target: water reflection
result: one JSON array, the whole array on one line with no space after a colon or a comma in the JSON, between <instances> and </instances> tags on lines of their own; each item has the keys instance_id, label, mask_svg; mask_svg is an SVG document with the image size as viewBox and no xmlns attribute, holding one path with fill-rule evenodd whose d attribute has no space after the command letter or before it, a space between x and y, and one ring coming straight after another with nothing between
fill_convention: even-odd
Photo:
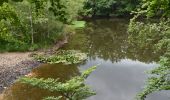
<instances>
[{"instance_id":1,"label":"water reflection","mask_svg":"<svg viewBox=\"0 0 170 100\"><path fill-rule=\"evenodd\" d=\"M18 82L16 82L13 86L6 90L3 94L3 99L1 100L40 100L45 97L50 96L56 96L60 95L58 93L54 93L50 92L47 90L40 89L26 84L22 84ZM80 74L79 71L79 69L74 65L70 65L72 66L59 64L51 65L45 64L34 70L29 74L33 77L42 78L60 78L60 81L64 81L70 79L72 77Z\"/></svg>"},{"instance_id":2,"label":"water reflection","mask_svg":"<svg viewBox=\"0 0 170 100\"><path fill-rule=\"evenodd\" d=\"M79 70L84 70L91 66L101 64L98 68L87 80L87 84L89 84L93 89L97 91L97 95L90 98L87 100L134 100L137 93L141 90L144 85L144 82L147 76L144 72L152 68L158 64L153 63L159 59L159 53L155 54L150 48L140 49L136 46L128 43L128 35L126 31L127 26L129 21L122 19L104 19L102 20L96 20L88 22L87 28L84 30L77 30L77 32L72 38L71 36L69 43L62 49L71 49L80 50L88 54L88 60L82 64L78 65L67 66L59 64L55 65L44 65L32 71L31 76L37 77L50 78L48 77L55 78L59 78L63 81L72 77L72 76L79 75ZM42 100L40 99L45 96L58 95L55 93L51 93L45 90L38 89L24 84L16 83L14 85L4 92L4 96L3 100ZM154 95L149 97L148 100L170 100L165 97L160 96L159 99Z\"/></svg>"},{"instance_id":3,"label":"water reflection","mask_svg":"<svg viewBox=\"0 0 170 100\"><path fill-rule=\"evenodd\" d=\"M145 99L147 100L170 100L170 94L169 96L170 92L170 91L161 91L159 92L153 93L148 96L149 97Z\"/></svg>"},{"instance_id":4,"label":"water reflection","mask_svg":"<svg viewBox=\"0 0 170 100\"><path fill-rule=\"evenodd\" d=\"M78 67L75 65L71 65L55 64L52 65L46 64L42 65L40 65L42 66L38 68L32 71L32 72L34 76L34 77L41 78L41 77L46 78L53 78L55 79L60 78L60 82L61 81L69 80L70 78L80 74Z\"/></svg>"},{"instance_id":5,"label":"water reflection","mask_svg":"<svg viewBox=\"0 0 170 100\"><path fill-rule=\"evenodd\" d=\"M147 76L146 77L145 71L150 69L158 65L153 63L149 64L147 64L137 61L133 61L128 59L120 60L122 61L115 63L110 62L112 61L105 61L99 58L95 60L89 60L87 64L86 65L82 65L82 70L86 69L87 67L92 65L97 64L100 62L102 63L98 68L87 80L87 84L91 84L90 85L93 89L97 91L97 95L90 98L87 100L134 100L134 99L136 95L142 88L144 84L144 82ZM154 100L153 98L152 100Z\"/></svg>"},{"instance_id":6,"label":"water reflection","mask_svg":"<svg viewBox=\"0 0 170 100\"><path fill-rule=\"evenodd\" d=\"M85 69L90 66L101 64L97 71L88 78L87 83L91 85L93 89L97 90L97 95L90 98L89 100L134 100L135 97L138 92L143 88L145 80L147 77L145 73L145 71L150 69L158 65L153 62L158 62L160 54L158 53L153 52L152 48L146 47L148 48L141 49L135 45L128 42L128 34L126 28L127 30L128 21L123 19L105 19L103 20L96 20L89 22L86 29L82 31L78 30L76 35L73 36L70 41L64 48L65 49L76 49L81 50L88 53L89 59L86 63L81 65L81 70ZM150 97L155 98L155 95ZM155 99L147 99L150 100L157 100ZM163 100L167 100L169 99L165 99Z\"/></svg>"},{"instance_id":7,"label":"water reflection","mask_svg":"<svg viewBox=\"0 0 170 100\"><path fill-rule=\"evenodd\" d=\"M142 62L148 63L156 61L158 61L159 57L159 54L152 51L151 48L141 49L135 45L129 44L128 41L128 35L127 31L128 21L124 19L105 19L103 20L96 20L89 22L86 29L82 31L83 30L78 30L76 34L71 38L69 42L64 48L65 49L76 49L81 50L88 53L90 58L95 59L98 57L99 58L106 60L110 60L113 62L117 62L123 59L130 58L128 59L138 60Z\"/></svg>"}]
</instances>

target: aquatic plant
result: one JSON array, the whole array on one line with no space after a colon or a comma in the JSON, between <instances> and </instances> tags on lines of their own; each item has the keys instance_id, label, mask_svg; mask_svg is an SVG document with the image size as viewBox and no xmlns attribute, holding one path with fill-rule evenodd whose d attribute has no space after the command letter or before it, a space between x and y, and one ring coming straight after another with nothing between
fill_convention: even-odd
<instances>
[{"instance_id":1,"label":"aquatic plant","mask_svg":"<svg viewBox=\"0 0 170 100\"><path fill-rule=\"evenodd\" d=\"M60 50L60 51L53 55L37 55L34 57L37 61L45 63L54 64L60 63L69 64L75 64L80 63L85 60L87 59L87 55L84 53L79 52L81 51L71 50Z\"/></svg>"},{"instance_id":2,"label":"aquatic plant","mask_svg":"<svg viewBox=\"0 0 170 100\"><path fill-rule=\"evenodd\" d=\"M54 96L50 97L44 98L44 100L60 100L61 98L65 98L67 100L82 100L87 98L93 95L95 95L95 92L91 90L88 86L84 84L86 78L95 70L96 70L96 68L98 67L95 66L91 67L85 71L79 76L74 77L71 79L65 82L66 83L59 82L59 79L54 79L50 78L46 79L40 78L41 79L36 78L24 77L20 79L19 78L19 82L31 85L37 87L41 88L42 89L46 89L52 92L57 92L61 94L61 96L57 97L52 97Z\"/></svg>"}]
</instances>

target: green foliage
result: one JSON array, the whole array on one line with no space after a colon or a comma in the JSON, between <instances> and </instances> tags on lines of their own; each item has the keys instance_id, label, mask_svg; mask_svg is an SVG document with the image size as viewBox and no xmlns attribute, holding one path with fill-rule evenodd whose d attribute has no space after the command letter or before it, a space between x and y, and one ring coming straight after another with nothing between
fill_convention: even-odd
<instances>
[{"instance_id":1,"label":"green foliage","mask_svg":"<svg viewBox=\"0 0 170 100\"><path fill-rule=\"evenodd\" d=\"M35 59L38 61L45 63L54 64L58 63L71 64L76 64L81 62L87 59L87 55L84 53L79 52L81 51L70 50L64 51L66 50L61 50L60 52L59 50L56 54L52 55L48 56L50 55L39 55L35 56Z\"/></svg>"},{"instance_id":2,"label":"green foliage","mask_svg":"<svg viewBox=\"0 0 170 100\"><path fill-rule=\"evenodd\" d=\"M129 42L134 44L140 48L138 49L147 49L148 47L152 47L152 48L155 53L160 52L162 53L162 57L160 59L160 63L159 61L160 66L154 69L150 72L151 75L146 84L146 86L142 92L140 93L139 94L137 98L139 100L143 100L147 97L146 96L156 91L166 90L170 90L169 85L170 85L169 78L168 79L170 72L170 57L168 56L170 48L169 49L170 43L170 28L169 23L165 22L155 23L145 23L147 24L140 22L131 22L130 26L129 27ZM154 44L156 45L151 45Z\"/></svg>"},{"instance_id":3,"label":"green foliage","mask_svg":"<svg viewBox=\"0 0 170 100\"><path fill-rule=\"evenodd\" d=\"M0 7L0 41L4 41L9 42L20 43L21 45L24 41L24 38L22 36L24 35L23 31L24 32L22 25L17 15L17 13L14 9L14 7L13 7L9 4L5 3L1 6ZM16 34L16 31L18 31L18 34Z\"/></svg>"},{"instance_id":4,"label":"green foliage","mask_svg":"<svg viewBox=\"0 0 170 100\"><path fill-rule=\"evenodd\" d=\"M56 17L56 18L65 23L71 23L72 21L76 20L76 19L78 16L79 11L81 11L84 5L84 1L86 0L50 0L51 4L50 11L52 11Z\"/></svg>"},{"instance_id":5,"label":"green foliage","mask_svg":"<svg viewBox=\"0 0 170 100\"><path fill-rule=\"evenodd\" d=\"M71 0L49 0L51 1L45 0L12 0L1 1L0 12L0 42L3 42L2 47L0 51L8 50L9 51L14 51L12 50L20 51L19 47L18 49L16 48L22 45L24 45L24 47L28 47L24 49L29 50L29 47L35 44L36 45L41 45L38 47L42 47L53 43L56 43L57 39L61 37L67 33L64 32L66 32L70 33L69 29L67 26L77 19L78 14L81 9L83 8L84 0L74 0L74 2ZM8 49L7 45L11 45ZM69 8L72 7L72 9ZM69 31L64 31L67 30ZM15 44L14 46L12 45Z\"/></svg>"},{"instance_id":6,"label":"green foliage","mask_svg":"<svg viewBox=\"0 0 170 100\"><path fill-rule=\"evenodd\" d=\"M170 90L170 76L169 78L170 72L169 74L170 70L170 60L169 56L167 57L166 58L167 54L165 57L161 57L161 59L159 63L160 63L160 66L154 69L149 72L152 75L148 78L146 86L142 92L138 94L137 99L138 100L145 100L146 96L154 92L157 92L163 90Z\"/></svg>"},{"instance_id":7,"label":"green foliage","mask_svg":"<svg viewBox=\"0 0 170 100\"><path fill-rule=\"evenodd\" d=\"M111 15L109 16L113 15L117 15L115 16L130 14L130 12L136 9L140 2L139 0L87 0L85 4L84 10L85 8L85 13L86 15L90 15L90 14L94 16L97 15L108 15L106 16Z\"/></svg>"},{"instance_id":8,"label":"green foliage","mask_svg":"<svg viewBox=\"0 0 170 100\"><path fill-rule=\"evenodd\" d=\"M143 0L141 7L136 13L136 15L131 20L128 31L129 31L129 42L134 44L140 48L138 49L145 49L150 46L151 47L152 47L154 52L162 52L162 57L160 57L160 61L159 62L160 66L154 69L149 72L150 76L148 79L147 83L146 81L146 86L141 93L138 94L137 99L140 100L145 100L146 96L154 92L157 92L163 90L170 90L170 77L169 79L170 71L170 27L169 12L170 5L169 4L169 0ZM144 16L148 17L147 22L143 22L137 21L138 17L141 17L139 16ZM162 17L156 22L150 21L150 18L154 17L158 17L158 16ZM156 45L151 45L151 44L155 44Z\"/></svg>"},{"instance_id":9,"label":"green foliage","mask_svg":"<svg viewBox=\"0 0 170 100\"><path fill-rule=\"evenodd\" d=\"M147 17L160 16L168 16L169 18L170 12L170 1L168 0L142 0L142 5L141 9L144 10L145 10L145 15L146 13Z\"/></svg>"},{"instance_id":10,"label":"green foliage","mask_svg":"<svg viewBox=\"0 0 170 100\"><path fill-rule=\"evenodd\" d=\"M62 97L68 100L82 100L87 98L93 95L95 95L95 92L91 91L89 87L84 84L85 80L85 79L98 67L94 66L90 68L85 71L79 76L73 77L73 78L69 80L64 83L57 81L60 79L54 79L48 78L50 79L45 79L41 78L41 79L34 78L24 77L19 80L22 83L29 84L33 86L40 87L38 88L46 89L52 92L57 92L61 94L61 96L56 98L57 97L50 97L43 99L46 100L58 100Z\"/></svg>"},{"instance_id":11,"label":"green foliage","mask_svg":"<svg viewBox=\"0 0 170 100\"><path fill-rule=\"evenodd\" d=\"M130 22L128 30L129 34L129 42L132 43L133 43L139 47L144 49L145 48L150 47L148 46L153 47L154 50L155 48L155 51L161 51L161 50L165 51L168 46L169 39L170 33L170 29L169 22L167 21L161 21L160 23L156 23L150 22L152 23L137 22L133 20L130 21L132 22ZM156 45L151 45L154 44Z\"/></svg>"},{"instance_id":12,"label":"green foliage","mask_svg":"<svg viewBox=\"0 0 170 100\"><path fill-rule=\"evenodd\" d=\"M4 3L6 3L10 0L1 0L0 2L0 6ZM20 2L24 0L22 0L13 0L11 1Z\"/></svg>"},{"instance_id":13,"label":"green foliage","mask_svg":"<svg viewBox=\"0 0 170 100\"><path fill-rule=\"evenodd\" d=\"M146 96L154 92L164 90L170 90L169 85L170 87L170 82L169 77L170 73L170 57L168 54L170 53L169 49L170 51L169 45L170 47L170 36L169 38L170 30L169 32L170 27L167 28L169 29L165 29L165 27L163 27L162 28L161 23L155 24L143 24L138 22L138 24L136 24L135 28L130 31L133 33L133 32L135 33L130 35L129 40L130 38L130 43L136 44L140 49L147 49L147 48L149 45L152 49L153 47L153 52L162 52L163 55L162 56L160 59L160 63L159 61L160 66L150 71L152 72L148 73L152 75L149 77L147 83L146 81L146 86L141 93L140 92L137 98L139 100L143 100L147 97ZM156 45L151 45L151 44L155 44ZM140 30L138 29L140 26ZM138 34L135 34L136 33Z\"/></svg>"}]
</instances>

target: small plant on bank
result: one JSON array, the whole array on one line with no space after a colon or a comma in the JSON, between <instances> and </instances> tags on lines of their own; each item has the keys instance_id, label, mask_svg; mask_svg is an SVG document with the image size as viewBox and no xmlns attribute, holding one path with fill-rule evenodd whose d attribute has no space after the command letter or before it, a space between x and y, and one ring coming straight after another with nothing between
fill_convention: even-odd
<instances>
[{"instance_id":1,"label":"small plant on bank","mask_svg":"<svg viewBox=\"0 0 170 100\"><path fill-rule=\"evenodd\" d=\"M60 51L53 55L38 55L34 56L35 59L40 62L51 64L63 63L66 64L76 64L81 62L87 59L87 55L84 53L79 52L81 51L71 50L60 50Z\"/></svg>"},{"instance_id":2,"label":"small plant on bank","mask_svg":"<svg viewBox=\"0 0 170 100\"><path fill-rule=\"evenodd\" d=\"M19 80L19 82L32 85L33 86L34 86L38 87L42 89L46 89L52 92L56 92L60 93L61 96L57 97L52 97L54 96L45 98L42 100L61 100L59 99L63 98L67 100L83 100L93 95L95 95L95 92L91 90L88 86L84 84L86 78L95 70L96 70L96 68L98 67L94 66L90 68L85 71L79 76L74 77L71 79L65 82L66 83L59 82L59 79L54 79L48 78L50 79L46 79L40 78L42 79L34 78L24 77Z\"/></svg>"}]
</instances>

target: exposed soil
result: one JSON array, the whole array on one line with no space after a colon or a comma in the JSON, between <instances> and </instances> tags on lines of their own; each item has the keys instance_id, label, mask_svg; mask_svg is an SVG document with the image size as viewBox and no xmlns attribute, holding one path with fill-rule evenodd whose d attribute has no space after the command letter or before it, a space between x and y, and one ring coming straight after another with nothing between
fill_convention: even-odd
<instances>
[{"instance_id":1,"label":"exposed soil","mask_svg":"<svg viewBox=\"0 0 170 100\"><path fill-rule=\"evenodd\" d=\"M14 81L20 77L20 76L28 74L33 68L37 67L40 63L32 60L30 56L29 58L30 53L2 53L4 54L0 54L0 93L7 87L11 85Z\"/></svg>"},{"instance_id":2,"label":"exposed soil","mask_svg":"<svg viewBox=\"0 0 170 100\"><path fill-rule=\"evenodd\" d=\"M13 84L17 78L18 79L21 75L22 76L29 74L32 70L33 69L39 66L42 63L36 62L38 61L33 60L31 56L35 53L32 52L28 52L24 53L13 52L15 53L0 53L0 92L1 94L3 90ZM55 46L47 50L43 51L37 51L36 53L39 53L52 54L66 43L67 43L67 41L68 37L65 37L65 38L57 43L56 44Z\"/></svg>"}]
</instances>

